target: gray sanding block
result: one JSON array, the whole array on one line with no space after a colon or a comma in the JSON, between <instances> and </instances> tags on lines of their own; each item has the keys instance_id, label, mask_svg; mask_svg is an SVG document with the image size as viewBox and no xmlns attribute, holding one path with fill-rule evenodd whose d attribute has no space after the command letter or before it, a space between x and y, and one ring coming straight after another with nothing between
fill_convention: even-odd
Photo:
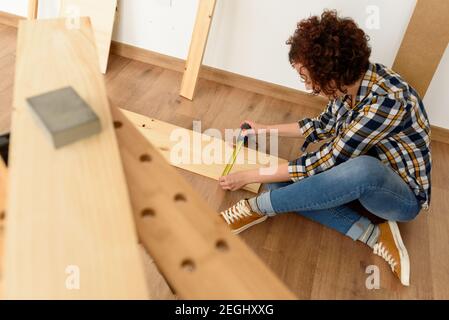
<instances>
[{"instance_id":1,"label":"gray sanding block","mask_svg":"<svg viewBox=\"0 0 449 320\"><path fill-rule=\"evenodd\" d=\"M92 109L77 93L72 87L67 87L36 96L28 98L27 102L33 112L44 126L52 141L55 148L59 148L99 133L101 130L101 124L99 118Z\"/></svg>"}]
</instances>

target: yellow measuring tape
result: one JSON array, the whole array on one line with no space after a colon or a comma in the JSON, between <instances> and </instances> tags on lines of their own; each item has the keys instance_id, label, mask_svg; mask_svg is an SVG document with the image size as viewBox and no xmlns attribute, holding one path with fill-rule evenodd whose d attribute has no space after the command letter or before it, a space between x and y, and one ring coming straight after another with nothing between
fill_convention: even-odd
<instances>
[{"instance_id":1,"label":"yellow measuring tape","mask_svg":"<svg viewBox=\"0 0 449 320\"><path fill-rule=\"evenodd\" d=\"M246 137L242 135L242 130L247 130L252 129L250 125L246 123L244 123L241 128L241 130L237 139L237 143L235 148L234 148L232 156L230 160L226 166L222 174L222 176L226 176L230 173L240 151L245 142Z\"/></svg>"}]
</instances>

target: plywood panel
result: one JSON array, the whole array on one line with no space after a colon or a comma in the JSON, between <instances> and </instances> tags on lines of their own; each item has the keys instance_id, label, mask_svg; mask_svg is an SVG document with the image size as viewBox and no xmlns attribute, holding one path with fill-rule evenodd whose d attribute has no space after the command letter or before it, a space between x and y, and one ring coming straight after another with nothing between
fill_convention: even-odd
<instances>
[{"instance_id":1,"label":"plywood panel","mask_svg":"<svg viewBox=\"0 0 449 320\"><path fill-rule=\"evenodd\" d=\"M113 29L117 4L117 0L61 0L60 16L72 18L74 15L87 16L91 18L91 20L97 47L100 65L100 69L102 73L106 73L108 61Z\"/></svg>"},{"instance_id":2,"label":"plywood panel","mask_svg":"<svg viewBox=\"0 0 449 320\"><path fill-rule=\"evenodd\" d=\"M203 59L205 51L216 2L216 0L199 0L199 5L195 24L193 32L188 56L186 64L185 71L182 82L181 87L180 95L188 99L192 100L194 95L199 73Z\"/></svg>"},{"instance_id":3,"label":"plywood panel","mask_svg":"<svg viewBox=\"0 0 449 320\"><path fill-rule=\"evenodd\" d=\"M98 71L95 44L89 20L82 17L79 29L67 29L64 19L28 21L21 22L19 26L16 73L12 120L12 139L10 149L10 158L7 217L5 227L5 273L4 285L6 298L83 299L100 298L144 298L148 297L133 218L103 79ZM24 100L28 97L47 92L65 86L72 86L94 110L101 120L103 130L100 134L60 149L55 150L37 121L33 117ZM68 279L75 288L66 285ZM78 274L80 287L76 289Z\"/></svg>"},{"instance_id":4,"label":"plywood panel","mask_svg":"<svg viewBox=\"0 0 449 320\"><path fill-rule=\"evenodd\" d=\"M421 96L425 95L449 41L449 1L445 0L418 0L415 9L393 66L393 69L404 77L418 92Z\"/></svg>"},{"instance_id":5,"label":"plywood panel","mask_svg":"<svg viewBox=\"0 0 449 320\"><path fill-rule=\"evenodd\" d=\"M155 146L168 162L172 163L174 166L214 179L218 181L232 153L233 148L220 139L211 137L194 131L183 128L155 119L149 118L139 114L121 109L124 113L146 138L151 143ZM238 159L231 172L236 172L267 167L271 164L280 164L287 161L282 159L246 148L242 148ZM180 163L171 158L172 151L181 141L187 142L189 154L190 163ZM218 161L208 164L204 163L204 160L208 159L206 150L207 146L219 146L218 150L223 150L221 157L217 158ZM260 184L250 184L245 187L246 190L256 193L260 190ZM180 137L188 137L188 140L182 140L177 138ZM194 141L201 142L195 145L202 148L195 148Z\"/></svg>"}]
</instances>

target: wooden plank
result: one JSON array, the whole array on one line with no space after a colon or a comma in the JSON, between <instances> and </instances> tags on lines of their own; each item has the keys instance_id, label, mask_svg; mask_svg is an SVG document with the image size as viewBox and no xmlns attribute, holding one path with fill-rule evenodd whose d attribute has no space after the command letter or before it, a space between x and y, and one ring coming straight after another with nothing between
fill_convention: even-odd
<instances>
[{"instance_id":1,"label":"wooden plank","mask_svg":"<svg viewBox=\"0 0 449 320\"><path fill-rule=\"evenodd\" d=\"M233 148L220 139L208 136L201 133L183 128L155 119L149 118L139 114L122 109L127 118L138 128L140 132L151 144L155 146L168 162L177 167L218 181L232 153ZM231 172L236 172L261 168L275 163L280 164L288 161L251 149L242 148L239 157L240 162L236 162ZM174 138L183 136L189 139L184 141L190 144L186 146L190 152L188 159L191 160L187 163L180 163L171 158L172 150L182 141ZM213 163L204 164L205 157L203 155L207 146L218 146L218 150L223 150L220 157ZM260 184L253 184L247 185L244 189L258 194L260 188ZM199 144L194 145L194 141L199 141ZM194 162L196 158L197 163Z\"/></svg>"},{"instance_id":2,"label":"wooden plank","mask_svg":"<svg viewBox=\"0 0 449 320\"><path fill-rule=\"evenodd\" d=\"M449 41L449 1L445 0L418 0L413 14L392 68L404 77L418 92L423 97L426 93Z\"/></svg>"},{"instance_id":3,"label":"wooden plank","mask_svg":"<svg viewBox=\"0 0 449 320\"><path fill-rule=\"evenodd\" d=\"M134 209L139 238L146 249L154 259L162 273L181 299L295 299L294 295L282 283L237 236L231 234L217 213L210 209L186 181L164 159L160 152L147 141L119 109L111 108L117 131L117 136L132 203Z\"/></svg>"},{"instance_id":4,"label":"wooden plank","mask_svg":"<svg viewBox=\"0 0 449 320\"><path fill-rule=\"evenodd\" d=\"M8 175L6 166L2 158L0 156L0 229L3 227L4 219L6 215L6 199L7 181L7 177Z\"/></svg>"},{"instance_id":5,"label":"wooden plank","mask_svg":"<svg viewBox=\"0 0 449 320\"><path fill-rule=\"evenodd\" d=\"M194 95L199 73L205 52L206 46L216 2L216 0L199 0L199 5L195 24L191 41L188 58L186 63L185 70L181 86L180 95L192 101Z\"/></svg>"},{"instance_id":6,"label":"wooden plank","mask_svg":"<svg viewBox=\"0 0 449 320\"><path fill-rule=\"evenodd\" d=\"M4 298L3 297L3 270L4 244L4 221L6 214L6 199L7 169L4 162L0 156L0 299Z\"/></svg>"},{"instance_id":7,"label":"wooden plank","mask_svg":"<svg viewBox=\"0 0 449 320\"><path fill-rule=\"evenodd\" d=\"M109 58L109 54L115 17L117 5L117 0L97 0L93 1L89 0L61 0L60 15L62 17L74 17L74 15L87 16L91 18L91 20L97 47L100 65L100 69L102 73L106 73Z\"/></svg>"},{"instance_id":8,"label":"wooden plank","mask_svg":"<svg viewBox=\"0 0 449 320\"><path fill-rule=\"evenodd\" d=\"M89 19L81 18L79 29L66 29L65 19L26 21L21 22L19 26L16 73L10 154L7 218L5 232L5 269L4 289L6 298L81 299L106 299L147 298L142 261L139 251L131 208L103 80L98 70L95 45ZM26 104L25 98L56 89L71 85L94 110L101 119L103 130L100 134L55 151ZM74 280L75 290L69 290L66 281ZM76 289L78 274L81 288Z\"/></svg>"},{"instance_id":9,"label":"wooden plank","mask_svg":"<svg viewBox=\"0 0 449 320\"><path fill-rule=\"evenodd\" d=\"M37 0L28 0L28 18L29 20L33 20L37 19L38 13L38 5L39 1Z\"/></svg>"}]
</instances>

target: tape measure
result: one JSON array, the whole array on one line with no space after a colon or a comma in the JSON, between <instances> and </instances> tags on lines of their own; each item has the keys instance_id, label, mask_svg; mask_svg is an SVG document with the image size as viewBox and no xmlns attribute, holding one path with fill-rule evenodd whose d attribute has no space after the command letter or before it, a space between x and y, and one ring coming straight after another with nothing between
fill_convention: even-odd
<instances>
[{"instance_id":1,"label":"tape measure","mask_svg":"<svg viewBox=\"0 0 449 320\"><path fill-rule=\"evenodd\" d=\"M244 123L241 127L240 130L236 145L233 151L231 158L228 162L222 174L222 176L226 176L230 173L239 153L243 145L244 145L248 138L245 134L245 136L242 135L243 131L244 130L248 130L252 128L248 123Z\"/></svg>"}]
</instances>

